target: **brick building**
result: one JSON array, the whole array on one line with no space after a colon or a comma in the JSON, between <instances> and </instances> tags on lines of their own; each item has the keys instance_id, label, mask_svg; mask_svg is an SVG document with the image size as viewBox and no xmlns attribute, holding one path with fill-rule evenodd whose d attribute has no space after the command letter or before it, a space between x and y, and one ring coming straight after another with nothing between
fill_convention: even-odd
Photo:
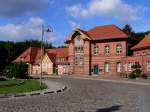
<instances>
[{"instance_id":1,"label":"brick building","mask_svg":"<svg viewBox=\"0 0 150 112\"><path fill-rule=\"evenodd\" d=\"M150 74L150 32L149 34L145 36L145 38L138 43L138 44L131 48L132 51L133 49L133 56L129 56L124 59L123 58L124 66L124 71L122 72L128 73L132 71L132 70L131 66L136 63L139 63L141 65L142 71L143 73Z\"/></svg>"},{"instance_id":2,"label":"brick building","mask_svg":"<svg viewBox=\"0 0 150 112\"><path fill-rule=\"evenodd\" d=\"M103 76L116 75L124 72L127 73L132 71L130 67L131 67L134 62L140 61L139 63L142 65L144 72L147 72L147 69L150 63L148 60L148 54L150 54L145 52L150 51L149 49L148 49L150 45L150 35L146 36L144 40L143 40L138 44L132 48L132 44L135 40L124 33L121 29L114 25L104 25L106 26L101 26L95 27L95 28L88 31L80 30L82 29L77 29L67 38L66 42L69 46L69 50L70 74L83 75ZM132 50L134 51L134 55L133 56L129 56L129 52L132 52ZM143 54L141 57L141 53L146 55L143 58Z\"/></svg>"},{"instance_id":3,"label":"brick building","mask_svg":"<svg viewBox=\"0 0 150 112\"><path fill-rule=\"evenodd\" d=\"M125 73L129 74L132 70L132 65L136 63L138 63L141 65L143 73L150 73L150 34L146 35L144 39L140 41L137 45L133 46L135 41L136 40L131 37L130 37L119 28L117 26L113 25L107 25L103 26L98 26L90 30L86 31L85 31L81 29L77 29L70 34L67 39L66 42L68 44L68 48L46 49L44 50L43 67L43 72L46 74L50 75L55 73L62 74L80 75L85 76L111 76L120 74ZM29 64L29 73L32 74L40 74L40 61L41 57L40 56L41 52L40 48L29 48L14 61L15 62L23 61Z\"/></svg>"},{"instance_id":4,"label":"brick building","mask_svg":"<svg viewBox=\"0 0 150 112\"><path fill-rule=\"evenodd\" d=\"M69 65L68 58L68 48L57 48L55 49L46 49L44 50L44 54L42 62L42 66L43 70L42 72L46 75L59 74L59 75L68 74ZM29 48L22 53L15 61L14 59L14 63L18 63L18 62L22 61L28 64L29 70L28 68L28 73L31 75L37 75L41 73L41 49L39 48L31 47Z\"/></svg>"}]
</instances>

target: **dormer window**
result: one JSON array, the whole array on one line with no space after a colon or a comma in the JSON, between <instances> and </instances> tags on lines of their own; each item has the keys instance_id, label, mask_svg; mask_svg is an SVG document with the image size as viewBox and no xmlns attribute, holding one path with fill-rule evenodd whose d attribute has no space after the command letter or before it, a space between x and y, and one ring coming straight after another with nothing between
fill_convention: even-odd
<instances>
[{"instance_id":1,"label":"dormer window","mask_svg":"<svg viewBox=\"0 0 150 112\"><path fill-rule=\"evenodd\" d=\"M122 52L122 44L121 46L120 44L116 46L116 52L117 54L121 54Z\"/></svg>"},{"instance_id":2,"label":"dormer window","mask_svg":"<svg viewBox=\"0 0 150 112\"><path fill-rule=\"evenodd\" d=\"M105 54L109 54L110 52L110 47L111 46L107 45L105 47Z\"/></svg>"}]
</instances>

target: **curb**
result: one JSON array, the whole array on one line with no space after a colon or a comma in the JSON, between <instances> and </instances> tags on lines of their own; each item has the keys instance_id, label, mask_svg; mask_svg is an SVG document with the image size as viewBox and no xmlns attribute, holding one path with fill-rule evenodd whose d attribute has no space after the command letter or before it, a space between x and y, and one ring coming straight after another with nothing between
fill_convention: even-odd
<instances>
[{"instance_id":1,"label":"curb","mask_svg":"<svg viewBox=\"0 0 150 112\"><path fill-rule=\"evenodd\" d=\"M57 93L60 93L68 89L67 88L66 86L61 89L55 91L51 91L41 92L43 91L39 92L27 93L10 94L9 95L7 94L2 94L0 95L0 99L5 99L12 98L23 97L28 96L32 96L45 95Z\"/></svg>"},{"instance_id":2,"label":"curb","mask_svg":"<svg viewBox=\"0 0 150 112\"><path fill-rule=\"evenodd\" d=\"M98 79L94 78L85 78L81 77L83 78L79 77L74 77L74 79L78 79L89 80L93 80L107 82L117 83L128 84L140 85L149 86L150 86L150 83L146 82L138 82L128 81L122 80L108 79L104 79L96 78Z\"/></svg>"}]
</instances>

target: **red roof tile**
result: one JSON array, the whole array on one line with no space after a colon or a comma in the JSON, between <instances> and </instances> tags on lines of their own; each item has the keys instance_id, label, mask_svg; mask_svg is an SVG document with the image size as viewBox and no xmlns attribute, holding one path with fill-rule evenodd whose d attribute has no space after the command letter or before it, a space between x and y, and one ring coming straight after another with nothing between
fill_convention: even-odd
<instances>
[{"instance_id":1,"label":"red roof tile","mask_svg":"<svg viewBox=\"0 0 150 112\"><path fill-rule=\"evenodd\" d=\"M138 50L143 49L150 48L150 32L149 34L145 36L143 40L141 40L138 44L131 48L131 50Z\"/></svg>"},{"instance_id":2,"label":"red roof tile","mask_svg":"<svg viewBox=\"0 0 150 112\"><path fill-rule=\"evenodd\" d=\"M46 52L51 53L57 54L56 55L56 57L68 57L69 54L68 51L70 49L66 48L56 48L52 49L46 49Z\"/></svg>"},{"instance_id":3,"label":"red roof tile","mask_svg":"<svg viewBox=\"0 0 150 112\"><path fill-rule=\"evenodd\" d=\"M29 48L22 53L17 59L12 62L16 63L22 61L28 63L38 64L40 63L41 55L41 49L39 48L32 47L30 48ZM68 48L57 48L53 49L47 49L46 48L45 53L47 53L47 54L53 63L55 63L56 56L57 57L64 57L64 58L68 57Z\"/></svg>"},{"instance_id":4,"label":"red roof tile","mask_svg":"<svg viewBox=\"0 0 150 112\"><path fill-rule=\"evenodd\" d=\"M14 62L16 63L22 61L28 63L34 63L34 62L41 57L38 56L39 52L41 52L40 48L31 47L29 48L23 52L20 56L13 61Z\"/></svg>"},{"instance_id":5,"label":"red roof tile","mask_svg":"<svg viewBox=\"0 0 150 112\"><path fill-rule=\"evenodd\" d=\"M56 62L56 54L52 53L47 53L48 56L50 60L54 63Z\"/></svg>"},{"instance_id":6,"label":"red roof tile","mask_svg":"<svg viewBox=\"0 0 150 112\"><path fill-rule=\"evenodd\" d=\"M106 25L102 26L98 26L93 29L92 29L88 31L87 32L88 35L93 39L103 39L101 40L105 39L103 40L108 39L125 38L128 38L128 35L121 30L121 29L114 25Z\"/></svg>"}]
</instances>

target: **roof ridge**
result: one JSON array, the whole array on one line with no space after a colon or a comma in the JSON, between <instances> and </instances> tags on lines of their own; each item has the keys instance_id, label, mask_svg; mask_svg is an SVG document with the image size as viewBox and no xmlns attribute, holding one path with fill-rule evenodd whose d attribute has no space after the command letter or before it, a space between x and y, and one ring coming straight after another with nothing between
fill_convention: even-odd
<instances>
[{"instance_id":1,"label":"roof ridge","mask_svg":"<svg viewBox=\"0 0 150 112\"><path fill-rule=\"evenodd\" d=\"M107 25L100 25L96 26L93 28L88 30L87 32L91 30L93 30L97 28L102 27L113 26L118 27L114 24L109 24Z\"/></svg>"},{"instance_id":2,"label":"roof ridge","mask_svg":"<svg viewBox=\"0 0 150 112\"><path fill-rule=\"evenodd\" d=\"M65 49L66 48L67 49L69 47L65 47L61 48L48 48L45 50L57 49Z\"/></svg>"}]
</instances>

